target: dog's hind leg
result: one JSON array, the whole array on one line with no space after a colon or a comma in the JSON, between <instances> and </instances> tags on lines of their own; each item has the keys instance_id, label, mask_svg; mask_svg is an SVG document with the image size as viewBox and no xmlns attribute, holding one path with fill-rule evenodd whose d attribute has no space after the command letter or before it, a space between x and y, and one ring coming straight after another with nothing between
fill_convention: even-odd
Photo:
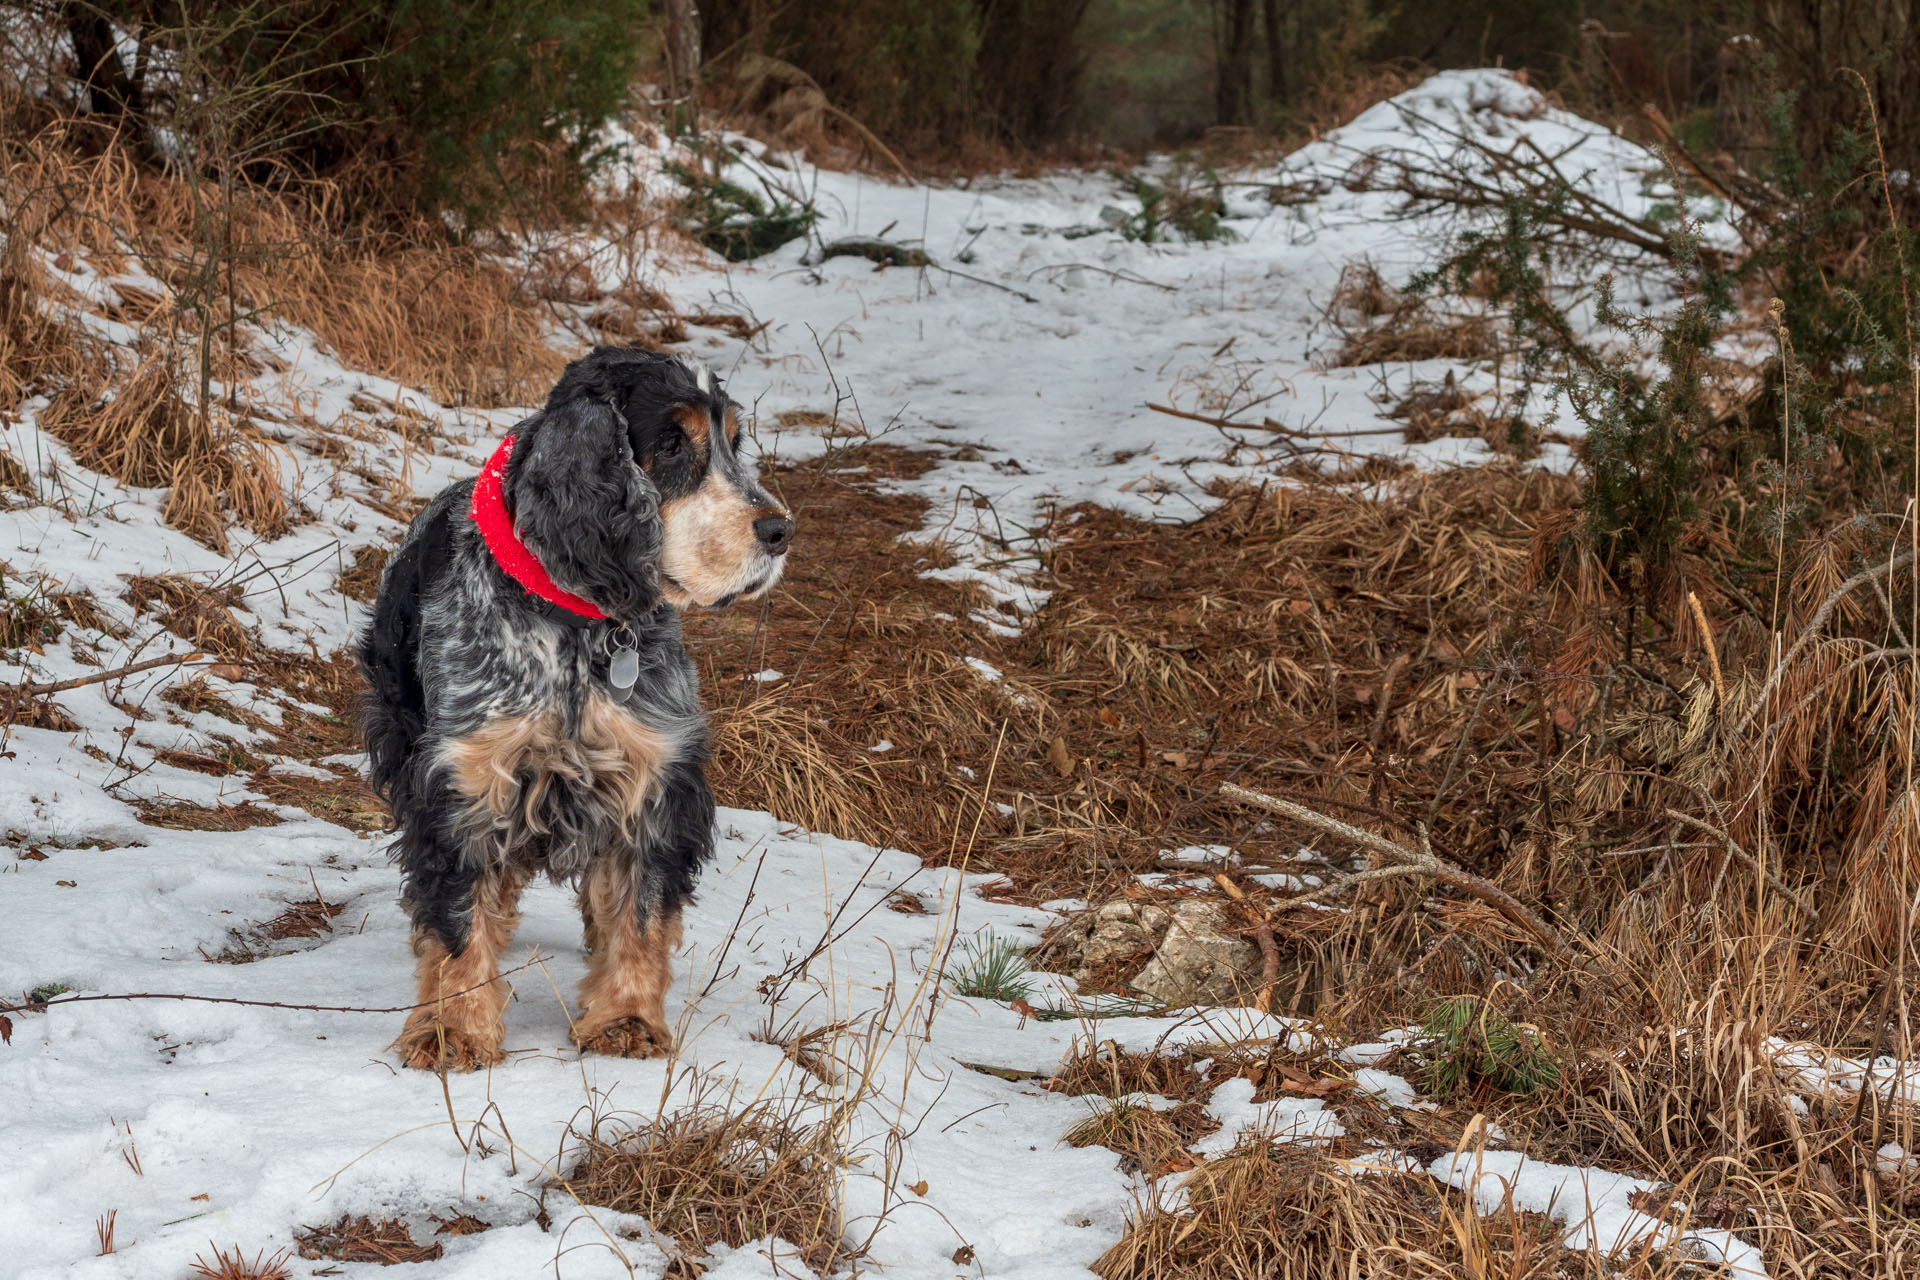
<instances>
[{"instance_id":1,"label":"dog's hind leg","mask_svg":"<svg viewBox=\"0 0 1920 1280\"><path fill-rule=\"evenodd\" d=\"M681 939L681 911L649 903L643 922L633 859L619 852L609 852L593 859L581 888L580 899L590 954L588 971L579 988L580 1010L572 1035L581 1050L630 1057L648 1057L669 1053L673 1043L665 1015L665 995L672 983L671 958Z\"/></svg>"},{"instance_id":2,"label":"dog's hind leg","mask_svg":"<svg viewBox=\"0 0 1920 1280\"><path fill-rule=\"evenodd\" d=\"M412 1011L395 1046L405 1066L427 1069L469 1070L502 1061L508 985L498 974L498 961L519 922L517 903L528 876L519 870L499 870L475 877L467 900L471 918L464 946L454 953L437 931L416 925L413 942L417 966L419 1008Z\"/></svg>"}]
</instances>

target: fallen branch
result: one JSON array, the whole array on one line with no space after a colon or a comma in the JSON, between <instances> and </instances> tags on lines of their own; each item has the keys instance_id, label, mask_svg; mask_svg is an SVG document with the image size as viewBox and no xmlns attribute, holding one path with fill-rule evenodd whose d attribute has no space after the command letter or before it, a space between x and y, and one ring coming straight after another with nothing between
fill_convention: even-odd
<instances>
[{"instance_id":1,"label":"fallen branch","mask_svg":"<svg viewBox=\"0 0 1920 1280\"><path fill-rule=\"evenodd\" d=\"M504 978L544 963L545 957L536 954L532 959L514 968L500 972L493 978L453 992L443 992L436 999L408 1005L384 1007L346 1006L293 1003L229 997L219 997L179 993L152 993L148 992L57 996L44 1000L28 1000L24 1005L0 1001L0 1014L23 1013L40 1013L53 1006L84 1002L152 1000L168 1000L278 1009L296 1011L377 1014L403 1013L433 1007L443 1002L489 986Z\"/></svg>"},{"instance_id":2,"label":"fallen branch","mask_svg":"<svg viewBox=\"0 0 1920 1280\"><path fill-rule=\"evenodd\" d=\"M1261 983L1255 997L1255 1008L1262 1013L1270 1011L1273 989L1279 977L1279 955L1276 941L1267 917L1263 915L1256 918L1252 932L1262 957ZM1231 899L1253 908L1246 894L1224 873L1217 873L1214 878Z\"/></svg>"},{"instance_id":3,"label":"fallen branch","mask_svg":"<svg viewBox=\"0 0 1920 1280\"><path fill-rule=\"evenodd\" d=\"M1514 923L1531 933L1546 951L1558 958L1571 958L1571 949L1542 918L1499 886L1438 857L1431 850L1424 823L1417 825L1421 847L1417 850L1293 802L1225 782L1217 789L1219 794L1286 817L1369 850L1391 860L1396 865L1356 873L1336 888L1397 875L1421 874L1487 902ZM1329 893L1331 888L1322 888L1305 897Z\"/></svg>"},{"instance_id":4,"label":"fallen branch","mask_svg":"<svg viewBox=\"0 0 1920 1280\"><path fill-rule=\"evenodd\" d=\"M1251 431L1264 431L1294 439L1310 441L1345 438L1402 434L1403 428L1396 426L1379 428L1321 432L1305 431L1285 426L1266 418L1259 423L1247 423L1185 411L1150 402L1145 407L1162 414L1204 423L1218 428Z\"/></svg>"},{"instance_id":5,"label":"fallen branch","mask_svg":"<svg viewBox=\"0 0 1920 1280\"><path fill-rule=\"evenodd\" d=\"M14 686L13 692L30 697L38 697L99 683L169 665L184 665L205 659L205 654L199 650L183 655L171 655L139 662L111 670L66 680Z\"/></svg>"},{"instance_id":6,"label":"fallen branch","mask_svg":"<svg viewBox=\"0 0 1920 1280\"><path fill-rule=\"evenodd\" d=\"M852 236L825 243L807 260L809 265L818 265L834 257L857 256L881 265L939 270L949 276L1003 291L1031 304L1037 304L1039 299L1024 291L999 282L949 267L935 259L923 249L869 236Z\"/></svg>"}]
</instances>

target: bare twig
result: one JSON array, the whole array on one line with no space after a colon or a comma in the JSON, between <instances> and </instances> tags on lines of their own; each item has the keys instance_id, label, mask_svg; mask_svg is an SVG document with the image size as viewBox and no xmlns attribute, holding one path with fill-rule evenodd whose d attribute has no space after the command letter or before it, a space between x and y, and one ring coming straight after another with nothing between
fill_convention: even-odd
<instances>
[{"instance_id":1,"label":"bare twig","mask_svg":"<svg viewBox=\"0 0 1920 1280\"><path fill-rule=\"evenodd\" d=\"M59 996L43 1001L30 1000L23 1005L0 1001L0 1013L39 1013L52 1006L84 1002L154 1000L167 1000L301 1011L376 1014L398 1013L433 1007L444 1001L490 986L499 980L539 964L545 958L536 954L534 958L514 968L500 972L491 979L454 992L443 993L434 1000L401 1006L382 1007L342 1006L295 1003L177 993L157 993L147 992Z\"/></svg>"},{"instance_id":2,"label":"bare twig","mask_svg":"<svg viewBox=\"0 0 1920 1280\"><path fill-rule=\"evenodd\" d=\"M1545 950L1557 957L1566 958L1572 953L1560 936L1538 915L1499 886L1434 855L1426 839L1425 824L1418 825L1422 847L1417 850L1299 804L1229 783L1222 783L1218 794L1279 814L1389 858L1399 867L1377 869L1382 871L1406 868L1405 874L1423 874L1488 903L1533 935Z\"/></svg>"},{"instance_id":3,"label":"bare twig","mask_svg":"<svg viewBox=\"0 0 1920 1280\"><path fill-rule=\"evenodd\" d=\"M14 687L13 692L30 697L38 697L99 683L169 665L183 665L200 661L206 657L200 650L183 655L170 655L138 662L118 668L68 680L20 685Z\"/></svg>"},{"instance_id":4,"label":"bare twig","mask_svg":"<svg viewBox=\"0 0 1920 1280\"><path fill-rule=\"evenodd\" d=\"M1727 854L1742 860L1765 877L1768 882L1785 897L1808 919L1813 919L1816 914L1800 895L1787 885L1770 869L1763 866L1755 855L1748 852L1723 829L1699 818L1668 807L1663 813L1669 818L1702 831L1720 840Z\"/></svg>"},{"instance_id":5,"label":"bare twig","mask_svg":"<svg viewBox=\"0 0 1920 1280\"><path fill-rule=\"evenodd\" d=\"M1403 428L1397 425L1374 429L1361 429L1321 432L1304 431L1284 426L1268 418L1256 423L1242 422L1185 411L1151 402L1145 407L1162 414L1199 422L1225 429L1263 431L1289 438L1310 441L1331 439L1402 434Z\"/></svg>"}]
</instances>

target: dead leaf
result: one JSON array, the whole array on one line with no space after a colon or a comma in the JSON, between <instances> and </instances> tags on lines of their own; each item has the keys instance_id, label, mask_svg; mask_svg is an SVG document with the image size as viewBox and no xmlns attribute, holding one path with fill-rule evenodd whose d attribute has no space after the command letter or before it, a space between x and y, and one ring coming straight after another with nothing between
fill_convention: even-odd
<instances>
[{"instance_id":1,"label":"dead leaf","mask_svg":"<svg viewBox=\"0 0 1920 1280\"><path fill-rule=\"evenodd\" d=\"M1071 776L1074 771L1074 765L1064 737L1056 736L1049 745L1047 759L1052 768L1063 778Z\"/></svg>"},{"instance_id":2,"label":"dead leaf","mask_svg":"<svg viewBox=\"0 0 1920 1280\"><path fill-rule=\"evenodd\" d=\"M0 1014L0 1043L11 1044L12 1023L10 1018Z\"/></svg>"},{"instance_id":3,"label":"dead leaf","mask_svg":"<svg viewBox=\"0 0 1920 1280\"><path fill-rule=\"evenodd\" d=\"M200 1193L190 1197L190 1201L195 1202L203 1202L208 1201L210 1197L209 1193Z\"/></svg>"},{"instance_id":4,"label":"dead leaf","mask_svg":"<svg viewBox=\"0 0 1920 1280\"><path fill-rule=\"evenodd\" d=\"M1036 1010L1030 1003L1023 999L1015 999L1010 1004L1010 1009L1022 1018L1031 1018L1036 1016Z\"/></svg>"},{"instance_id":5,"label":"dead leaf","mask_svg":"<svg viewBox=\"0 0 1920 1280\"><path fill-rule=\"evenodd\" d=\"M970 1245L963 1245L952 1254L952 1261L959 1265L968 1265L974 1261L975 1251Z\"/></svg>"},{"instance_id":6,"label":"dead leaf","mask_svg":"<svg viewBox=\"0 0 1920 1280\"><path fill-rule=\"evenodd\" d=\"M917 1196L921 1197L925 1197L929 1190L929 1185L927 1181L923 1180L909 1185L907 1189Z\"/></svg>"},{"instance_id":7,"label":"dead leaf","mask_svg":"<svg viewBox=\"0 0 1920 1280\"><path fill-rule=\"evenodd\" d=\"M18 856L23 860L38 861L47 861L49 856L36 847L29 847Z\"/></svg>"},{"instance_id":8,"label":"dead leaf","mask_svg":"<svg viewBox=\"0 0 1920 1280\"><path fill-rule=\"evenodd\" d=\"M1121 720L1110 708L1103 706L1098 709L1097 716L1101 723L1111 728L1118 729L1121 725Z\"/></svg>"},{"instance_id":9,"label":"dead leaf","mask_svg":"<svg viewBox=\"0 0 1920 1280\"><path fill-rule=\"evenodd\" d=\"M1185 769L1189 767L1190 761L1188 754L1181 751L1161 752L1161 760L1179 769Z\"/></svg>"},{"instance_id":10,"label":"dead leaf","mask_svg":"<svg viewBox=\"0 0 1920 1280\"><path fill-rule=\"evenodd\" d=\"M1456 688L1469 690L1479 688L1480 680L1477 674L1471 671L1464 671L1457 674L1455 678Z\"/></svg>"},{"instance_id":11,"label":"dead leaf","mask_svg":"<svg viewBox=\"0 0 1920 1280\"><path fill-rule=\"evenodd\" d=\"M1287 608L1289 612L1297 616L1305 616L1313 613L1313 603L1309 600L1295 600L1289 602Z\"/></svg>"},{"instance_id":12,"label":"dead leaf","mask_svg":"<svg viewBox=\"0 0 1920 1280\"><path fill-rule=\"evenodd\" d=\"M1298 1073L1283 1066L1281 1070L1280 1087L1291 1093L1314 1097L1323 1097L1335 1095L1352 1088L1355 1081L1328 1077L1314 1077Z\"/></svg>"},{"instance_id":13,"label":"dead leaf","mask_svg":"<svg viewBox=\"0 0 1920 1280\"><path fill-rule=\"evenodd\" d=\"M227 663L213 664L208 670L210 674L220 679L232 682L238 682L245 679L245 669L237 664Z\"/></svg>"}]
</instances>

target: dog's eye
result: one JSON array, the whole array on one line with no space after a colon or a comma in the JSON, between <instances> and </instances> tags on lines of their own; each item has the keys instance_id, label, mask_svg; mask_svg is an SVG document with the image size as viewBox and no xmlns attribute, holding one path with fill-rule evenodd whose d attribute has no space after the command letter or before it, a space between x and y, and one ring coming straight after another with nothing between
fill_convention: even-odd
<instances>
[{"instance_id":1,"label":"dog's eye","mask_svg":"<svg viewBox=\"0 0 1920 1280\"><path fill-rule=\"evenodd\" d=\"M659 438L656 444L655 453L658 458L665 461L677 460L684 450L686 441L684 434L677 429L667 429Z\"/></svg>"}]
</instances>

